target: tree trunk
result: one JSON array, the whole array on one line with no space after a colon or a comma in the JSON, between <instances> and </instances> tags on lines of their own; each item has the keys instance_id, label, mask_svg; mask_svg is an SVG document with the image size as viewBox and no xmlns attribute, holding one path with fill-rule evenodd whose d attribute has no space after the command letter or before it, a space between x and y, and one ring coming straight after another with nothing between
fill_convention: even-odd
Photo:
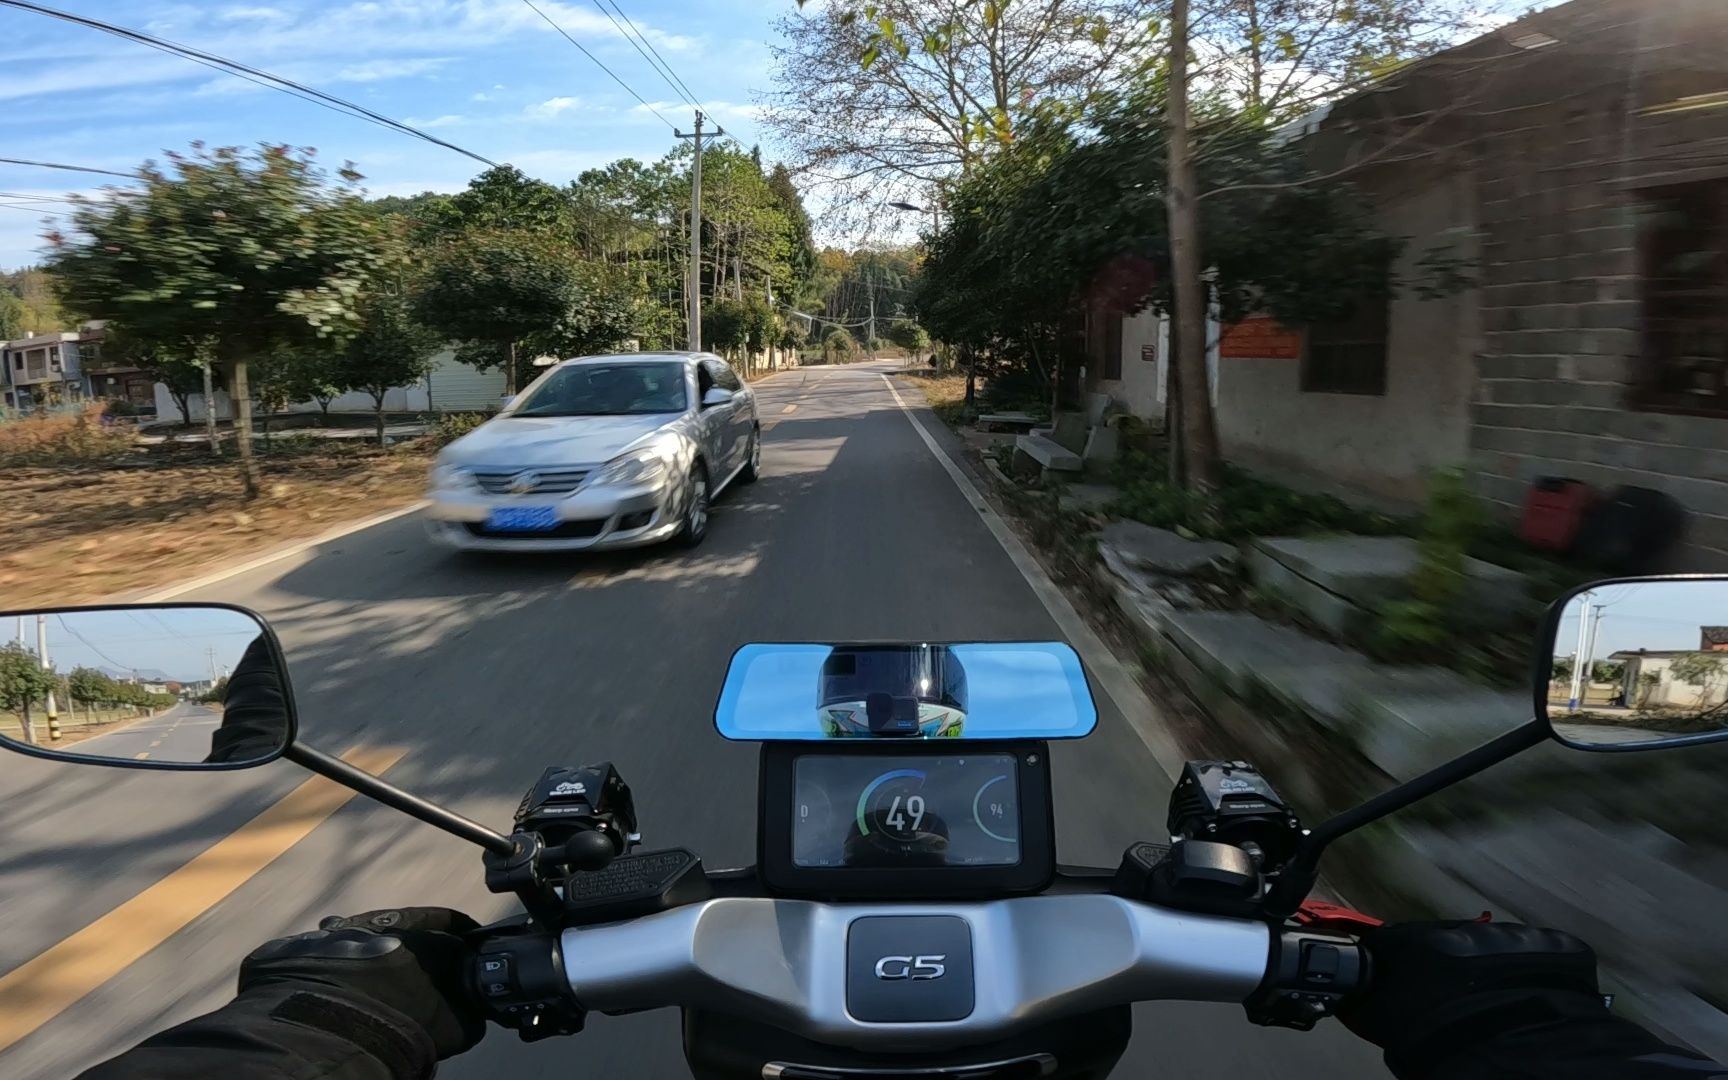
<instances>
[{"instance_id":1,"label":"tree trunk","mask_svg":"<svg viewBox=\"0 0 1728 1080\"><path fill-rule=\"evenodd\" d=\"M512 339L508 344L507 351L506 385L505 390L507 396L515 396L517 381L517 343Z\"/></svg>"},{"instance_id":2,"label":"tree trunk","mask_svg":"<svg viewBox=\"0 0 1728 1080\"><path fill-rule=\"evenodd\" d=\"M328 421L329 409L333 399L329 398L320 398L316 399L321 411L320 428L328 427Z\"/></svg>"},{"instance_id":3,"label":"tree trunk","mask_svg":"<svg viewBox=\"0 0 1728 1080\"><path fill-rule=\"evenodd\" d=\"M259 475L253 452L252 439L252 413L246 359L235 359L233 363L230 384L231 397L235 412L235 426L239 464L245 499L256 499L259 492Z\"/></svg>"},{"instance_id":4,"label":"tree trunk","mask_svg":"<svg viewBox=\"0 0 1728 1080\"><path fill-rule=\"evenodd\" d=\"M1179 340L1179 334L1172 314L1166 345L1167 353L1165 360L1166 376L1166 444L1168 448L1168 480L1171 485L1181 488L1186 486L1183 453L1181 413L1183 390L1180 372L1175 362Z\"/></svg>"},{"instance_id":5,"label":"tree trunk","mask_svg":"<svg viewBox=\"0 0 1728 1080\"><path fill-rule=\"evenodd\" d=\"M184 427L191 427L189 404L189 393L175 393L171 391L171 396L182 415L182 423Z\"/></svg>"},{"instance_id":6,"label":"tree trunk","mask_svg":"<svg viewBox=\"0 0 1728 1080\"><path fill-rule=\"evenodd\" d=\"M976 405L976 371L975 348L971 346L965 346L966 380L964 399L964 412L969 417L974 414Z\"/></svg>"},{"instance_id":7,"label":"tree trunk","mask_svg":"<svg viewBox=\"0 0 1728 1080\"><path fill-rule=\"evenodd\" d=\"M387 387L384 391L372 391L375 404L375 417L377 438L380 448L386 448L385 427L385 419L384 400L387 393Z\"/></svg>"},{"instance_id":8,"label":"tree trunk","mask_svg":"<svg viewBox=\"0 0 1728 1080\"><path fill-rule=\"evenodd\" d=\"M220 457L222 453L216 427L213 377L210 363L206 360L202 365L203 395L205 414L205 425L208 445L213 456Z\"/></svg>"},{"instance_id":9,"label":"tree trunk","mask_svg":"<svg viewBox=\"0 0 1728 1080\"><path fill-rule=\"evenodd\" d=\"M26 700L22 704L20 716L23 739L28 744L33 745L37 743L35 735L30 701Z\"/></svg>"},{"instance_id":10,"label":"tree trunk","mask_svg":"<svg viewBox=\"0 0 1728 1080\"><path fill-rule=\"evenodd\" d=\"M1249 103L1252 108L1258 110L1264 105L1264 58L1262 36L1258 15L1258 0L1247 0L1247 14L1249 25L1250 51L1250 80Z\"/></svg>"},{"instance_id":11,"label":"tree trunk","mask_svg":"<svg viewBox=\"0 0 1728 1080\"><path fill-rule=\"evenodd\" d=\"M1189 125L1187 56L1189 0L1172 0L1169 121L1169 226L1176 329L1180 338L1173 358L1179 370L1182 387L1181 430L1188 487L1205 493L1216 488L1218 473L1218 449L1206 372L1205 304L1201 259L1201 232L1197 201L1197 182Z\"/></svg>"}]
</instances>

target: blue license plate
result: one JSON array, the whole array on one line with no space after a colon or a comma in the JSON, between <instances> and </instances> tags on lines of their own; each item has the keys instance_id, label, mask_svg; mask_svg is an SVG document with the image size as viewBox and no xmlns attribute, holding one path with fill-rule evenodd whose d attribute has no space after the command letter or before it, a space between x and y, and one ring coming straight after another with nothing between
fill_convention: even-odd
<instances>
[{"instance_id":1,"label":"blue license plate","mask_svg":"<svg viewBox=\"0 0 1728 1080\"><path fill-rule=\"evenodd\" d=\"M554 507L515 507L494 509L487 518L486 527L489 531L506 532L542 532L554 530L559 524Z\"/></svg>"}]
</instances>

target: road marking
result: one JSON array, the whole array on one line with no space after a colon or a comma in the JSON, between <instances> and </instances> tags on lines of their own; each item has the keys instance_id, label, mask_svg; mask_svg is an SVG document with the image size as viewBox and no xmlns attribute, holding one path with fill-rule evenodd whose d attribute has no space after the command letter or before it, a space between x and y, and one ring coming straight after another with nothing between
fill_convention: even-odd
<instances>
[{"instance_id":1,"label":"road marking","mask_svg":"<svg viewBox=\"0 0 1728 1080\"><path fill-rule=\"evenodd\" d=\"M135 760L145 760L149 758L149 751L141 752L135 755Z\"/></svg>"},{"instance_id":2,"label":"road marking","mask_svg":"<svg viewBox=\"0 0 1728 1080\"><path fill-rule=\"evenodd\" d=\"M314 777L165 877L101 917L0 978L0 1052L73 1005L207 911L287 851L357 794L323 777ZM375 774L384 773L407 752L401 747L361 747L342 756L344 761Z\"/></svg>"},{"instance_id":3,"label":"road marking","mask_svg":"<svg viewBox=\"0 0 1728 1080\"><path fill-rule=\"evenodd\" d=\"M307 540L294 542L269 551L255 558L175 586L131 597L124 595L109 598L111 602L151 603L169 599L262 567L339 538L377 526L418 511L428 505L428 501L423 499L406 506L336 528Z\"/></svg>"},{"instance_id":4,"label":"road marking","mask_svg":"<svg viewBox=\"0 0 1728 1080\"><path fill-rule=\"evenodd\" d=\"M1160 714L1133 676L1079 614L1005 522L995 513L964 471L925 428L917 413L905 406L890 376L879 373L902 413L1007 554L1043 604L1065 638L1084 658L1087 668L1172 781L1179 775L1187 757L1169 732L1156 725L1153 718Z\"/></svg>"},{"instance_id":5,"label":"road marking","mask_svg":"<svg viewBox=\"0 0 1728 1080\"><path fill-rule=\"evenodd\" d=\"M783 414L790 414L796 411L799 406L795 403L785 405L781 411Z\"/></svg>"}]
</instances>

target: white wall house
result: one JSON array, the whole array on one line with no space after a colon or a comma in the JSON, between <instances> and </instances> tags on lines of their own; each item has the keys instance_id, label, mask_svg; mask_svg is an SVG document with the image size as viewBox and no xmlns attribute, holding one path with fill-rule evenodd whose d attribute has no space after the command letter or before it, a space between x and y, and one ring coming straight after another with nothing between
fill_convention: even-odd
<instances>
[{"instance_id":1,"label":"white wall house","mask_svg":"<svg viewBox=\"0 0 1728 1080\"><path fill-rule=\"evenodd\" d=\"M385 396L384 409L394 412L483 412L497 409L504 394L505 378L502 370L481 371L457 361L453 350L445 350L437 356L427 377L414 385L391 388ZM364 392L349 392L333 400L330 407L331 412L371 412L374 408L373 396ZM155 388L157 413L160 418L180 420L180 412L166 386L158 382ZM214 394L217 419L232 419L232 405L227 392L219 390ZM187 399L192 422L201 422L205 415L203 394L193 394ZM319 406L314 400L289 405L288 412L319 412Z\"/></svg>"}]
</instances>

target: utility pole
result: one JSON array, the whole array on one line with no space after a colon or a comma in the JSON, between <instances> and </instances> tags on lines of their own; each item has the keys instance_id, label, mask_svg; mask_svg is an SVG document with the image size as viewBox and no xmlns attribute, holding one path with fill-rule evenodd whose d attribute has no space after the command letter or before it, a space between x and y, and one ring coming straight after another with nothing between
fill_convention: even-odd
<instances>
[{"instance_id":1,"label":"utility pole","mask_svg":"<svg viewBox=\"0 0 1728 1080\"><path fill-rule=\"evenodd\" d=\"M1582 605L1579 616L1579 630L1571 679L1568 709L1573 712L1578 711L1581 704L1584 670L1589 661L1587 656L1592 624L1592 594L1587 592L1581 595Z\"/></svg>"},{"instance_id":2,"label":"utility pole","mask_svg":"<svg viewBox=\"0 0 1728 1080\"><path fill-rule=\"evenodd\" d=\"M218 679L216 662L215 657L215 651L213 647L207 647L207 655L211 677L211 683L213 688Z\"/></svg>"},{"instance_id":3,"label":"utility pole","mask_svg":"<svg viewBox=\"0 0 1728 1080\"><path fill-rule=\"evenodd\" d=\"M687 277L688 298L688 348L692 351L700 351L702 347L701 322L701 266L700 241L702 224L701 207L702 185L703 114L699 109L695 112L693 133L687 134L674 129L675 137L694 139L694 153L692 169L692 193L690 231L690 253ZM712 134L716 136L725 135L723 129L716 126Z\"/></svg>"},{"instance_id":4,"label":"utility pole","mask_svg":"<svg viewBox=\"0 0 1728 1080\"><path fill-rule=\"evenodd\" d=\"M48 650L46 628L46 615L38 614L36 618L37 622L37 651L40 664L44 671L51 671L52 667ZM50 741L58 741L61 737L57 706L53 688L48 688L45 697L45 703Z\"/></svg>"}]
</instances>

